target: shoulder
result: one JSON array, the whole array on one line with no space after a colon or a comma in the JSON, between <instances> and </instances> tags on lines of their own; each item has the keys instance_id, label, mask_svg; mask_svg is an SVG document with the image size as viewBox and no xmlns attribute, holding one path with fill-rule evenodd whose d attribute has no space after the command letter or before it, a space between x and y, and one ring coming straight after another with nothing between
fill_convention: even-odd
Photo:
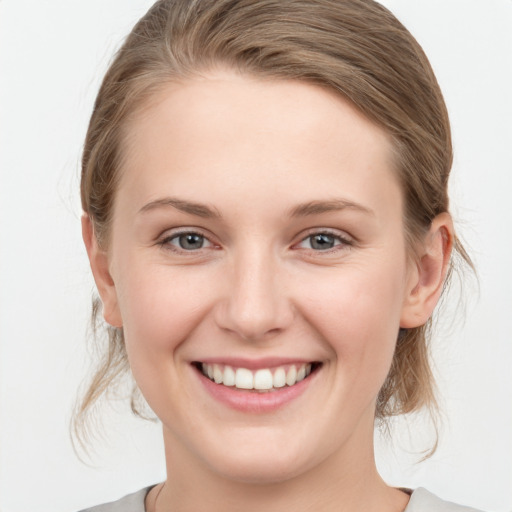
<instances>
[{"instance_id":1,"label":"shoulder","mask_svg":"<svg viewBox=\"0 0 512 512\"><path fill-rule=\"evenodd\" d=\"M128 495L116 501L103 504L82 510L81 512L145 512L145 498L151 487L147 487L137 492Z\"/></svg>"},{"instance_id":2,"label":"shoulder","mask_svg":"<svg viewBox=\"0 0 512 512\"><path fill-rule=\"evenodd\" d=\"M481 512L475 509L444 501L423 488L418 488L412 494L408 505L404 512ZM151 487L147 487L137 492L128 495L116 501L96 506L80 511L81 512L145 512L145 506L144 504L145 498Z\"/></svg>"},{"instance_id":3,"label":"shoulder","mask_svg":"<svg viewBox=\"0 0 512 512\"><path fill-rule=\"evenodd\" d=\"M451 502L445 501L439 498L423 488L417 488L412 494L409 503L404 512L481 512L475 509L455 504Z\"/></svg>"}]
</instances>

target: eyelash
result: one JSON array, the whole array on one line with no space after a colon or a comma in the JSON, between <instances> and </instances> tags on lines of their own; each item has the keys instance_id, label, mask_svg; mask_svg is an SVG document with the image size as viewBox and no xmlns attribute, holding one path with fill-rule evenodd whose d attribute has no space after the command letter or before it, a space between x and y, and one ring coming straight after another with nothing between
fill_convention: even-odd
<instances>
[{"instance_id":1,"label":"eyelash","mask_svg":"<svg viewBox=\"0 0 512 512\"><path fill-rule=\"evenodd\" d=\"M208 237L199 231L195 229L189 229L176 232L166 236L159 241L158 240L158 245L164 248L178 253L187 254L193 254L203 249L210 249L211 247L215 248L217 245L210 241ZM202 246L196 249L186 249L173 244L172 241L175 240L179 243L180 237L184 237L187 236L195 236L200 237L202 242L209 245L206 247Z\"/></svg>"},{"instance_id":2,"label":"eyelash","mask_svg":"<svg viewBox=\"0 0 512 512\"><path fill-rule=\"evenodd\" d=\"M326 236L333 239L335 244L332 248L323 249L303 248L306 250L318 254L331 254L351 247L354 243L352 239L339 233L339 232L327 229L321 229L312 231L302 238L299 243L293 246L297 247L309 240L311 242L314 237Z\"/></svg>"},{"instance_id":3,"label":"eyelash","mask_svg":"<svg viewBox=\"0 0 512 512\"><path fill-rule=\"evenodd\" d=\"M173 233L161 239L157 244L161 247L174 252L184 254L195 254L204 249L218 248L219 246L210 240L206 235L195 229L189 229ZM301 244L305 243L309 240L311 244L314 237L320 237L325 236L331 238L334 244L333 246L325 249L315 249L312 247L302 247L306 251L317 254L331 254L349 248L353 245L353 240L346 236L342 236L339 232L327 229L318 229L310 232L291 248L297 250L301 249ZM195 249L186 249L172 243L173 240L180 244L180 237L193 236L200 237L202 246Z\"/></svg>"}]
</instances>

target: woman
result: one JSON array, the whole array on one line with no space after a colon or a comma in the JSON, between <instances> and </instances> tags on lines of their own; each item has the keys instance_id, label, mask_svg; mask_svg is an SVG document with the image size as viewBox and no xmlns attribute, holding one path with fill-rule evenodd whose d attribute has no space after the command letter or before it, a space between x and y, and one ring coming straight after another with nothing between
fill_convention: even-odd
<instances>
[{"instance_id":1,"label":"woman","mask_svg":"<svg viewBox=\"0 0 512 512\"><path fill-rule=\"evenodd\" d=\"M426 342L429 322L452 266L452 250L470 262L455 234L448 208L447 184L452 158L449 123L442 96L426 57L412 36L386 9L371 1L158 1L135 27L107 73L96 102L84 149L82 176L83 235L110 332L111 358L98 372L80 410L84 416L113 375L128 363L139 389L163 425L168 480L97 510L230 510L234 509L383 511L462 510L420 489L414 492L390 487L378 476L373 453L374 420L435 406Z\"/></svg>"}]
</instances>

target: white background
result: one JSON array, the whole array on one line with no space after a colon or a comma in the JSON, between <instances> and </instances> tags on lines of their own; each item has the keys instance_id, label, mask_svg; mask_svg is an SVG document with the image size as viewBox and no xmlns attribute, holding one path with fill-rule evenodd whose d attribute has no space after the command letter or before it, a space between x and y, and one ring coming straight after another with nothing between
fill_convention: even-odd
<instances>
[{"instance_id":1,"label":"white background","mask_svg":"<svg viewBox=\"0 0 512 512\"><path fill-rule=\"evenodd\" d=\"M96 453L88 467L77 460L69 440L68 423L77 387L87 371L86 332L92 283L80 237L78 183L81 147L97 87L113 52L134 23L151 4L151 0L0 0L0 342L0 511L68 512L117 497L165 478L159 427L133 418L119 403L117 413L105 412L105 441L96 444ZM512 124L512 0L389 0L385 2L419 39L430 58L446 97L453 125L455 162L451 187L453 213L479 270L480 292L471 284L465 288L467 321L449 319L434 346L444 417L439 450L429 461L415 465L419 455L410 454L409 436L415 446L424 435L420 420L392 430L392 442L379 443L379 465L390 484L412 487L422 485L447 499L496 512L512 511L512 250Z\"/></svg>"}]
</instances>

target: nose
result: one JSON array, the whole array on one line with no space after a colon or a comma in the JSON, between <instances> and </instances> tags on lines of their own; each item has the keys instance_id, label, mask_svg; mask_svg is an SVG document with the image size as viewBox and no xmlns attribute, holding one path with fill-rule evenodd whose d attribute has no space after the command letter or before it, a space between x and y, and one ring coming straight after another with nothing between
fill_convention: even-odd
<instances>
[{"instance_id":1,"label":"nose","mask_svg":"<svg viewBox=\"0 0 512 512\"><path fill-rule=\"evenodd\" d=\"M270 338L285 330L291 325L294 315L292 304L284 285L285 278L283 270L271 255L248 251L252 253L232 260L231 265L225 277L226 282L224 299L219 303L216 312L217 325L222 329L234 333L244 340L255 341Z\"/></svg>"}]
</instances>

